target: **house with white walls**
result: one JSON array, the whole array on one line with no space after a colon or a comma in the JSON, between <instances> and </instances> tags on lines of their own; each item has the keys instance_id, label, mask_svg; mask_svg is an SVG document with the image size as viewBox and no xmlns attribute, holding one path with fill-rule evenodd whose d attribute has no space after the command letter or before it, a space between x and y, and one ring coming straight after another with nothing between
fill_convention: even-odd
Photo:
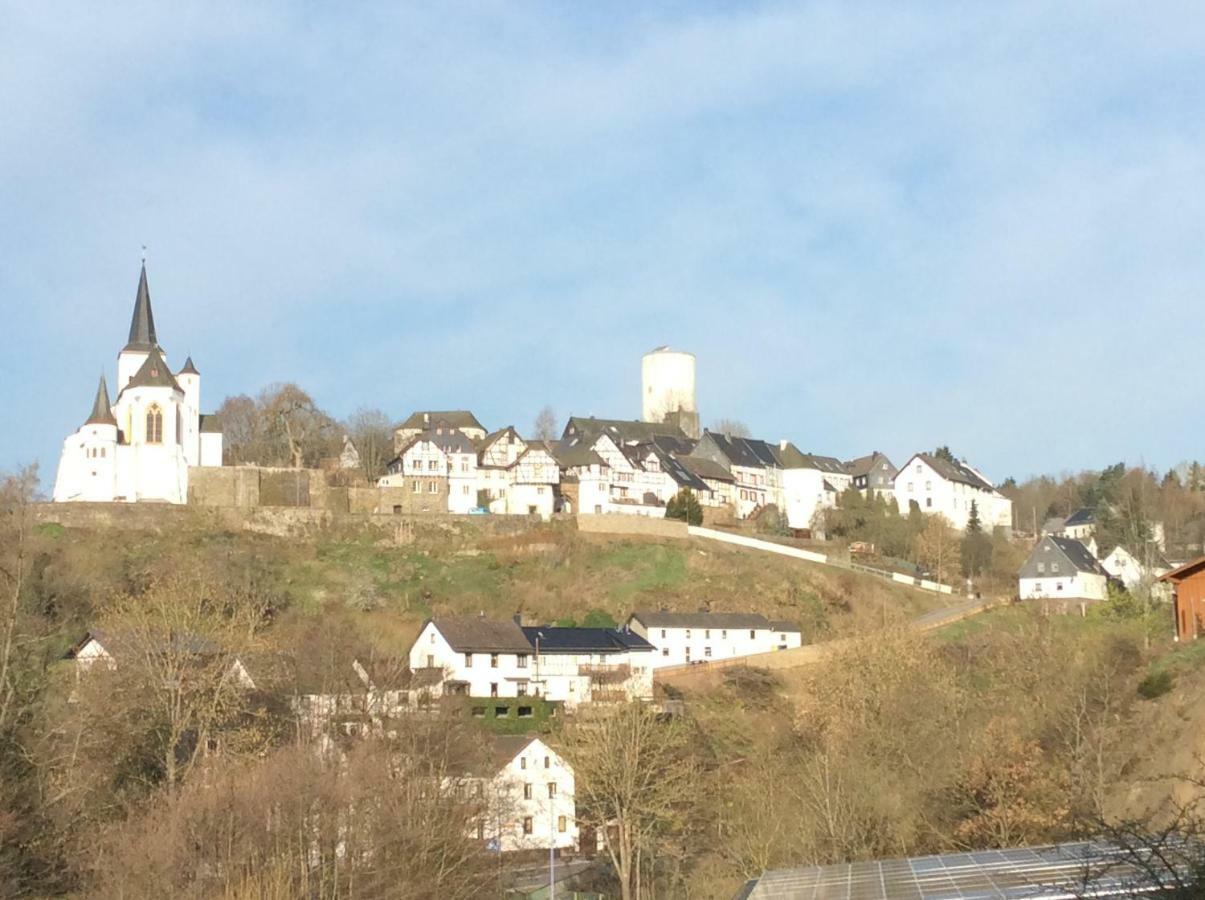
<instances>
[{"instance_id":1,"label":"house with white walls","mask_svg":"<svg viewBox=\"0 0 1205 900\"><path fill-rule=\"evenodd\" d=\"M646 639L653 647L652 668L722 660L799 647L802 643L802 633L799 627L783 621L772 621L759 614L698 612L684 613L645 610L634 612L626 623L628 630Z\"/></svg>"},{"instance_id":2,"label":"house with white walls","mask_svg":"<svg viewBox=\"0 0 1205 900\"><path fill-rule=\"evenodd\" d=\"M1094 509L1084 507L1077 509L1062 522L1055 533L1061 536L1080 541L1086 545L1095 538L1096 528L1096 514Z\"/></svg>"},{"instance_id":3,"label":"house with white walls","mask_svg":"<svg viewBox=\"0 0 1205 900\"><path fill-rule=\"evenodd\" d=\"M462 432L440 426L440 430L425 432L410 437L400 449L398 455L386 465L386 474L377 481L378 485L384 487L406 488L415 494L430 496L433 506L432 511L445 511L464 515L476 506L476 493L478 481L476 448Z\"/></svg>"},{"instance_id":4,"label":"house with white walls","mask_svg":"<svg viewBox=\"0 0 1205 900\"><path fill-rule=\"evenodd\" d=\"M510 484L507 496L506 511L511 514L537 515L546 520L553 514L560 479L560 467L553 453L545 443L530 441L523 453L509 466Z\"/></svg>"},{"instance_id":5,"label":"house with white walls","mask_svg":"<svg viewBox=\"0 0 1205 900\"><path fill-rule=\"evenodd\" d=\"M738 518L746 518L772 503L781 509L783 504L781 469L773 447L764 441L749 438L733 437L705 430L690 455L699 458L707 459L720 465L733 477L732 491L734 508Z\"/></svg>"},{"instance_id":6,"label":"house with white walls","mask_svg":"<svg viewBox=\"0 0 1205 900\"><path fill-rule=\"evenodd\" d=\"M545 850L568 851L579 847L579 829L576 817L575 775L572 766L537 735L496 735L491 738L481 765L469 778L475 796L483 800L472 826L475 837L491 849L502 852Z\"/></svg>"},{"instance_id":7,"label":"house with white walls","mask_svg":"<svg viewBox=\"0 0 1205 900\"><path fill-rule=\"evenodd\" d=\"M574 439L550 445L550 449L560 468L559 487L560 511L570 513L603 514L610 510L610 471L606 462L591 446Z\"/></svg>"},{"instance_id":8,"label":"house with white walls","mask_svg":"<svg viewBox=\"0 0 1205 900\"><path fill-rule=\"evenodd\" d=\"M114 631L103 629L91 629L67 651L66 658L73 661L77 677L83 677L95 667L110 671L119 669L123 660L132 659L141 665L149 657L159 654L177 659L195 659L200 668L216 660L238 685L248 690L254 690L257 686L247 665L237 656L228 653L208 638L185 633L156 633L137 631Z\"/></svg>"},{"instance_id":9,"label":"house with white walls","mask_svg":"<svg viewBox=\"0 0 1205 900\"><path fill-rule=\"evenodd\" d=\"M495 699L538 697L569 706L620 699L651 699L651 647L641 636L622 629L594 628L563 628L552 626L522 626L516 621L498 621L481 617L435 617L425 624L409 653L411 669L416 673L442 672L438 693ZM523 716L522 703L499 704L501 717Z\"/></svg>"},{"instance_id":10,"label":"house with white walls","mask_svg":"<svg viewBox=\"0 0 1205 900\"><path fill-rule=\"evenodd\" d=\"M117 356L116 400L111 403L107 380L101 375L90 414L84 423L64 440L53 490L53 501L130 502L153 501L183 504L188 500L189 467L222 465L222 430L217 416L201 414L201 377L190 356L175 373L170 369L165 352L158 342L144 261L141 269L127 343Z\"/></svg>"},{"instance_id":11,"label":"house with white walls","mask_svg":"<svg viewBox=\"0 0 1205 900\"><path fill-rule=\"evenodd\" d=\"M1161 600L1171 600L1171 586L1158 580L1173 568L1158 550L1155 544L1151 542L1148 549L1134 553L1121 544L1113 548L1100 562L1103 569L1132 592L1148 587Z\"/></svg>"},{"instance_id":12,"label":"house with white walls","mask_svg":"<svg viewBox=\"0 0 1205 900\"><path fill-rule=\"evenodd\" d=\"M788 527L795 529L816 529L823 533L823 522L816 517L818 512L836 506L838 497L852 484L852 477L842 462L836 458L801 452L791 443L782 441L775 452L781 470L782 498L782 510L786 516Z\"/></svg>"},{"instance_id":13,"label":"house with white walls","mask_svg":"<svg viewBox=\"0 0 1205 900\"><path fill-rule=\"evenodd\" d=\"M965 530L974 503L984 532L990 532L997 527L1009 529L1012 525L1012 502L1001 494L987 478L964 461L952 461L927 453L916 453L897 472L894 481L894 495L901 515L908 515L913 504L924 514L942 514L957 530Z\"/></svg>"},{"instance_id":14,"label":"house with white walls","mask_svg":"<svg viewBox=\"0 0 1205 900\"><path fill-rule=\"evenodd\" d=\"M711 459L686 455L678 455L674 458L690 473L701 480L707 488L707 493L695 492L702 505L712 507L734 506L735 477L720 464Z\"/></svg>"},{"instance_id":15,"label":"house with white walls","mask_svg":"<svg viewBox=\"0 0 1205 900\"><path fill-rule=\"evenodd\" d=\"M1019 595L1022 600L1031 599L1053 601L1088 602L1103 601L1107 596L1108 573L1081 541L1061 536L1047 535L1039 541L1021 568L1019 574Z\"/></svg>"},{"instance_id":16,"label":"house with white walls","mask_svg":"<svg viewBox=\"0 0 1205 900\"><path fill-rule=\"evenodd\" d=\"M471 412L466 410L452 410L448 411L415 411L396 428L394 435L395 452L399 452L413 437L428 432L440 433L457 430L471 441L482 441L487 435L486 430Z\"/></svg>"}]
</instances>

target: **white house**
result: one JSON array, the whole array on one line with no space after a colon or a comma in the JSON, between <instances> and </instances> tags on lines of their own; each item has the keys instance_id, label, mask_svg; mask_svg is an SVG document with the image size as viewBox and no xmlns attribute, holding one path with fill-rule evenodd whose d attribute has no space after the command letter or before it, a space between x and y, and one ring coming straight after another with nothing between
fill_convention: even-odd
<instances>
[{"instance_id":1,"label":"white house","mask_svg":"<svg viewBox=\"0 0 1205 900\"><path fill-rule=\"evenodd\" d=\"M111 404L107 383L101 375L91 413L83 425L64 440L53 492L55 502L84 501L111 502L159 501L180 504L187 503L189 467L222 465L222 432L216 416L200 414L201 376L189 357L175 374L170 370L163 349L158 345L144 262L140 275L128 341L118 356L117 402Z\"/></svg>"},{"instance_id":2,"label":"white house","mask_svg":"<svg viewBox=\"0 0 1205 900\"><path fill-rule=\"evenodd\" d=\"M1159 599L1170 600L1171 586L1157 580L1173 569L1157 550L1153 542L1150 546L1149 558L1141 559L1122 545L1118 545L1100 561L1103 569L1112 577L1124 584L1127 589L1132 592L1148 586Z\"/></svg>"},{"instance_id":3,"label":"white house","mask_svg":"<svg viewBox=\"0 0 1205 900\"><path fill-rule=\"evenodd\" d=\"M1096 531L1096 519L1095 510L1088 508L1079 508L1064 520L1054 533L1058 535L1080 541L1087 545L1089 541L1094 539Z\"/></svg>"},{"instance_id":4,"label":"white house","mask_svg":"<svg viewBox=\"0 0 1205 900\"><path fill-rule=\"evenodd\" d=\"M895 474L894 493L901 515L907 515L913 503L925 514L941 513L957 530L964 530L974 504L984 531L991 532L995 527L1012 528L1012 502L1001 494L982 474L964 462L952 462L927 453L917 453Z\"/></svg>"},{"instance_id":5,"label":"white house","mask_svg":"<svg viewBox=\"0 0 1205 900\"><path fill-rule=\"evenodd\" d=\"M94 629L89 631L67 651L67 658L73 660L77 677L82 677L97 665L109 670L118 669L122 658L140 658L157 653L170 654L179 658L194 657L199 661L210 660L219 654L220 648L209 639L184 633L157 634L111 631ZM229 674L244 689L253 690L257 687L250 671L241 659L231 656Z\"/></svg>"},{"instance_id":6,"label":"white house","mask_svg":"<svg viewBox=\"0 0 1205 900\"><path fill-rule=\"evenodd\" d=\"M798 627L785 622L773 622L759 614L698 612L694 613L676 613L660 611L637 611L630 616L627 625L630 631L643 637L653 646L652 664L654 668L734 658L802 646L802 633Z\"/></svg>"},{"instance_id":7,"label":"white house","mask_svg":"<svg viewBox=\"0 0 1205 900\"><path fill-rule=\"evenodd\" d=\"M788 526L793 529L812 529L816 524L816 514L821 510L834 507L840 494L852 485L852 477L842 462L836 458L802 453L791 443L782 441L776 453L781 469L782 509L786 516Z\"/></svg>"},{"instance_id":8,"label":"white house","mask_svg":"<svg viewBox=\"0 0 1205 900\"><path fill-rule=\"evenodd\" d=\"M562 511L570 513L602 514L610 510L610 471L604 459L588 445L573 438L554 445L551 450L560 468L560 488Z\"/></svg>"},{"instance_id":9,"label":"white house","mask_svg":"<svg viewBox=\"0 0 1205 900\"><path fill-rule=\"evenodd\" d=\"M846 462L845 467L852 479L852 486L864 496L882 496L890 498L894 491L894 481L897 470L886 455L878 451Z\"/></svg>"},{"instance_id":10,"label":"white house","mask_svg":"<svg viewBox=\"0 0 1205 900\"><path fill-rule=\"evenodd\" d=\"M641 636L617 629L595 628L522 627L515 621L499 621L478 617L436 617L426 623L408 654L413 672L442 671L439 691L446 694L463 694L476 698L509 698L538 697L569 706L620 699L650 699L652 694L651 671L652 648ZM523 717L522 704L506 704L505 716L510 717L510 706L516 706L516 716Z\"/></svg>"},{"instance_id":11,"label":"white house","mask_svg":"<svg viewBox=\"0 0 1205 900\"><path fill-rule=\"evenodd\" d=\"M690 455L717 463L730 473L734 482L732 488L734 509L738 518L747 518L765 506L775 504L781 509L783 505L781 469L772 447L764 441L719 434L705 430Z\"/></svg>"},{"instance_id":12,"label":"white house","mask_svg":"<svg viewBox=\"0 0 1205 900\"><path fill-rule=\"evenodd\" d=\"M680 455L675 457L684 468L704 483L708 489L706 493L696 492L701 505L715 507L734 506L734 490L736 482L734 476L720 464L711 459L686 455Z\"/></svg>"},{"instance_id":13,"label":"white house","mask_svg":"<svg viewBox=\"0 0 1205 900\"><path fill-rule=\"evenodd\" d=\"M427 494L433 501L446 495L446 511L463 515L476 506L477 475L476 450L471 441L461 432L441 426L439 431L424 432L410 437L402 446L397 456L386 465L386 474L378 480L378 485L385 487L408 487L416 495Z\"/></svg>"},{"instance_id":14,"label":"white house","mask_svg":"<svg viewBox=\"0 0 1205 900\"><path fill-rule=\"evenodd\" d=\"M488 748L487 760L475 783L481 787L475 793L488 798L475 822L476 837L493 849L504 852L554 849L560 851L576 849L579 842L579 829L576 817L575 782L573 767L537 735L523 736L494 736Z\"/></svg>"},{"instance_id":15,"label":"white house","mask_svg":"<svg viewBox=\"0 0 1205 900\"><path fill-rule=\"evenodd\" d=\"M486 438L486 430L471 412L466 410L453 410L449 411L415 411L395 430L394 439L395 452L399 452L413 437L426 432L437 432L458 431L471 441L478 441Z\"/></svg>"},{"instance_id":16,"label":"white house","mask_svg":"<svg viewBox=\"0 0 1205 900\"><path fill-rule=\"evenodd\" d=\"M1019 571L1019 596L1023 599L1062 600L1076 602L1105 600L1107 595L1108 574L1084 544L1074 539L1048 534L1040 540Z\"/></svg>"}]
</instances>

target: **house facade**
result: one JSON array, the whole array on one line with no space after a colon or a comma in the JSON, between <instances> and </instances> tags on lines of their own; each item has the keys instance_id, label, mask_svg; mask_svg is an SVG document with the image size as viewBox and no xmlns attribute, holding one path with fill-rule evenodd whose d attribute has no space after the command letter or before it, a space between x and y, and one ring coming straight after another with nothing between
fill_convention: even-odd
<instances>
[{"instance_id":1,"label":"house facade","mask_svg":"<svg viewBox=\"0 0 1205 900\"><path fill-rule=\"evenodd\" d=\"M894 492L894 480L898 471L886 455L878 451L846 462L845 467L852 480L852 486L864 496L883 496L890 499Z\"/></svg>"},{"instance_id":2,"label":"house facade","mask_svg":"<svg viewBox=\"0 0 1205 900\"><path fill-rule=\"evenodd\" d=\"M474 825L476 838L486 842L490 848L502 852L545 850L568 851L578 847L580 835L576 817L575 778L573 769L564 758L537 736L499 736L494 736L489 747L484 771L478 776L479 794L489 797Z\"/></svg>"},{"instance_id":3,"label":"house facade","mask_svg":"<svg viewBox=\"0 0 1205 900\"><path fill-rule=\"evenodd\" d=\"M1161 576L1160 582L1171 586L1172 590L1175 634L1177 641L1196 640L1205 630L1205 555L1170 571Z\"/></svg>"},{"instance_id":4,"label":"house facade","mask_svg":"<svg viewBox=\"0 0 1205 900\"><path fill-rule=\"evenodd\" d=\"M395 452L399 452L413 437L428 432L458 431L471 441L480 441L486 437L486 430L471 412L466 410L452 410L448 411L415 411L396 428L394 435Z\"/></svg>"},{"instance_id":5,"label":"house facade","mask_svg":"<svg viewBox=\"0 0 1205 900\"><path fill-rule=\"evenodd\" d=\"M1169 599L1169 591L1167 585L1158 579L1173 569L1152 544L1149 553L1144 553L1142 558L1131 552L1125 547L1119 544L1099 562L1109 575L1122 583L1131 592L1147 587L1151 588L1160 599Z\"/></svg>"},{"instance_id":6,"label":"house facade","mask_svg":"<svg viewBox=\"0 0 1205 900\"><path fill-rule=\"evenodd\" d=\"M900 513L907 516L913 503L925 514L942 514L957 530L965 530L973 505L977 511L983 530L990 533L995 527L1012 528L1012 502L997 491L994 485L975 469L964 462L952 462L927 453L917 453L899 470L894 478L894 494Z\"/></svg>"},{"instance_id":7,"label":"house facade","mask_svg":"<svg viewBox=\"0 0 1205 900\"><path fill-rule=\"evenodd\" d=\"M627 628L645 639L653 647L652 664L654 668L728 659L799 647L802 643L802 632L798 627L785 622L773 622L759 614L698 612L694 613L676 613L661 611L637 611L628 619Z\"/></svg>"},{"instance_id":8,"label":"house facade","mask_svg":"<svg viewBox=\"0 0 1205 900\"><path fill-rule=\"evenodd\" d=\"M129 502L154 501L181 504L187 503L189 467L222 465L222 432L217 416L201 414L201 376L189 357L176 373L169 368L165 353L158 343L144 262L141 270L127 343L117 356L116 400L111 402L106 379L101 375L90 414L84 423L64 440L53 491L53 501Z\"/></svg>"},{"instance_id":9,"label":"house facade","mask_svg":"<svg viewBox=\"0 0 1205 900\"><path fill-rule=\"evenodd\" d=\"M1108 574L1084 544L1071 538L1049 535L1039 541L1019 572L1019 595L1021 599L1047 600L1079 602L1105 600L1107 595Z\"/></svg>"},{"instance_id":10,"label":"house facade","mask_svg":"<svg viewBox=\"0 0 1205 900\"><path fill-rule=\"evenodd\" d=\"M782 506L789 527L796 530L813 529L818 525L817 512L834 507L840 494L852 484L852 478L841 461L835 458L802 453L791 443L782 441L777 454L781 466Z\"/></svg>"}]
</instances>

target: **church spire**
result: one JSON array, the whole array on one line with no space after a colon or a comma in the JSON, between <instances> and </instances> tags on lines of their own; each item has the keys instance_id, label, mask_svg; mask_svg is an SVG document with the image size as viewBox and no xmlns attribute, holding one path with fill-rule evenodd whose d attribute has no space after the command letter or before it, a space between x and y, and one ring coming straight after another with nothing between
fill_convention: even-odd
<instances>
[{"instance_id":1,"label":"church spire","mask_svg":"<svg viewBox=\"0 0 1205 900\"><path fill-rule=\"evenodd\" d=\"M129 334L129 340L125 349L132 350L148 350L157 344L153 315L149 293L145 263L144 259L141 269L134 309Z\"/></svg>"},{"instance_id":2,"label":"church spire","mask_svg":"<svg viewBox=\"0 0 1205 900\"><path fill-rule=\"evenodd\" d=\"M116 427L117 423L112 413L106 380L102 373L91 413L84 425L112 425Z\"/></svg>"}]
</instances>

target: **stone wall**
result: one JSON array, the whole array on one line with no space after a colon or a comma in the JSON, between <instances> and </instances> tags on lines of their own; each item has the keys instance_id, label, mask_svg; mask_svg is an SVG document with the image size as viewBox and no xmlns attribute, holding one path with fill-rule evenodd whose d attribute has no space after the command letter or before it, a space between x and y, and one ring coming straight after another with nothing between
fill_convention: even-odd
<instances>
[{"instance_id":1,"label":"stone wall","mask_svg":"<svg viewBox=\"0 0 1205 900\"><path fill-rule=\"evenodd\" d=\"M585 533L632 535L645 535L675 538L688 538L688 530L685 521L652 517L618 514L580 514L576 516L578 531Z\"/></svg>"}]
</instances>

